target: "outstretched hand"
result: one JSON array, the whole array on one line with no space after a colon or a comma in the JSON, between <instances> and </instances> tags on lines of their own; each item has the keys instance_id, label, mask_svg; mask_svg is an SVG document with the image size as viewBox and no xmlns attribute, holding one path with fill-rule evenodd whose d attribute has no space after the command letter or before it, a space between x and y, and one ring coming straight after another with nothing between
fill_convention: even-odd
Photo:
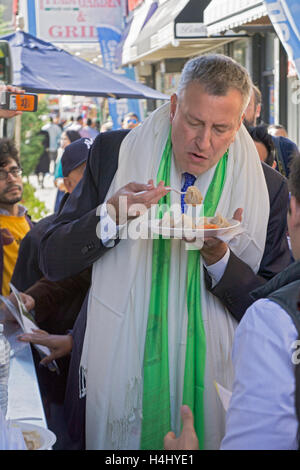
<instances>
[{"instance_id":1,"label":"outstretched hand","mask_svg":"<svg viewBox=\"0 0 300 470\"><path fill-rule=\"evenodd\" d=\"M71 353L73 345L73 340L71 335L53 335L43 330L37 329L33 329L31 333L25 333L18 336L18 340L24 342L28 342L41 345L48 347L51 354L42 359L40 363L44 365L47 365L54 360L67 355Z\"/></svg>"},{"instance_id":2,"label":"outstretched hand","mask_svg":"<svg viewBox=\"0 0 300 470\"><path fill-rule=\"evenodd\" d=\"M178 439L174 433L175 432L170 432L165 436L164 441L164 450L199 450L199 444L197 436L194 427L194 422L193 413L187 405L183 405L181 408L181 416L183 425L182 427L182 431Z\"/></svg>"}]
</instances>

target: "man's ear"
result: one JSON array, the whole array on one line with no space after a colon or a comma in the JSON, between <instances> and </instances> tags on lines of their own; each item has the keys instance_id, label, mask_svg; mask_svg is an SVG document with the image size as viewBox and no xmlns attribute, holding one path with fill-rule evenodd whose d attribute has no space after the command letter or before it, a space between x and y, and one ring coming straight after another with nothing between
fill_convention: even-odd
<instances>
[{"instance_id":1,"label":"man's ear","mask_svg":"<svg viewBox=\"0 0 300 470\"><path fill-rule=\"evenodd\" d=\"M290 220L294 227L300 227L300 205L297 201L295 197L296 196L291 196L290 205Z\"/></svg>"},{"instance_id":2,"label":"man's ear","mask_svg":"<svg viewBox=\"0 0 300 470\"><path fill-rule=\"evenodd\" d=\"M170 122L171 124L173 120L176 112L177 107L177 103L178 99L176 94L175 93L171 95L171 100L170 98L171 103L170 110Z\"/></svg>"},{"instance_id":3,"label":"man's ear","mask_svg":"<svg viewBox=\"0 0 300 470\"><path fill-rule=\"evenodd\" d=\"M64 178L64 185L67 191L68 192L70 193L72 188L71 185L71 184L68 177L64 177L63 180Z\"/></svg>"},{"instance_id":4,"label":"man's ear","mask_svg":"<svg viewBox=\"0 0 300 470\"><path fill-rule=\"evenodd\" d=\"M257 120L260 116L261 112L261 104L258 104L255 111L255 116Z\"/></svg>"},{"instance_id":5,"label":"man's ear","mask_svg":"<svg viewBox=\"0 0 300 470\"><path fill-rule=\"evenodd\" d=\"M300 227L300 204L294 196L295 206L295 222L298 227Z\"/></svg>"},{"instance_id":6,"label":"man's ear","mask_svg":"<svg viewBox=\"0 0 300 470\"><path fill-rule=\"evenodd\" d=\"M238 125L238 131L243 123L245 116L245 112L244 112L241 117L240 120L240 121Z\"/></svg>"},{"instance_id":7,"label":"man's ear","mask_svg":"<svg viewBox=\"0 0 300 470\"><path fill-rule=\"evenodd\" d=\"M243 113L238 124L237 129L232 138L230 142L230 145L235 141L236 135L240 128L243 122L245 115L245 113Z\"/></svg>"}]
</instances>

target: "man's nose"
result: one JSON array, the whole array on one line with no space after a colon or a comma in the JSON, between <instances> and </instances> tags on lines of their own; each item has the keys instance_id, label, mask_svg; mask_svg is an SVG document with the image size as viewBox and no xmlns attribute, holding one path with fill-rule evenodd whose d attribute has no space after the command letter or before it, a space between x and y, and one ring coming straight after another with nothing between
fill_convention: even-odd
<instances>
[{"instance_id":1,"label":"man's nose","mask_svg":"<svg viewBox=\"0 0 300 470\"><path fill-rule=\"evenodd\" d=\"M10 172L8 172L7 177L7 181L15 181L17 178L17 176L15 176Z\"/></svg>"},{"instance_id":2,"label":"man's nose","mask_svg":"<svg viewBox=\"0 0 300 470\"><path fill-rule=\"evenodd\" d=\"M211 129L208 127L203 126L201 129L199 129L196 139L197 144L200 150L201 149L206 149L210 147L211 145Z\"/></svg>"}]
</instances>

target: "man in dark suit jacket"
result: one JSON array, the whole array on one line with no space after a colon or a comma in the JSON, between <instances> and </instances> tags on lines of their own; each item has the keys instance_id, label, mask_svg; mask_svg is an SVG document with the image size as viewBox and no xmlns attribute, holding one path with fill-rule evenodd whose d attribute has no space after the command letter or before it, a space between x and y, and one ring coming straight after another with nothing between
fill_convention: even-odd
<instances>
[{"instance_id":1,"label":"man in dark suit jacket","mask_svg":"<svg viewBox=\"0 0 300 470\"><path fill-rule=\"evenodd\" d=\"M40 263L45 274L49 279L56 280L68 277L82 271L91 265L109 250L96 235L96 229L99 222L99 217L96 213L97 208L104 200L118 166L118 157L120 145L127 132L122 130L100 134L96 139L89 157L84 178L68 199L63 210L57 217L42 240L40 255ZM239 322L251 300L249 292L262 284L284 269L290 262L290 254L286 237L286 210L288 202L288 192L286 179L266 164L262 163L270 198L270 211L265 248L259 271L257 276L249 266L231 252L223 277L215 287L211 288L211 279L206 271L206 285L211 292L218 297ZM85 301L75 324L73 332L73 346L65 405L67 413L67 419L72 436L79 443L79 448L83 446L85 400L78 397L74 390L78 390L78 372L84 335L86 320L87 301Z\"/></svg>"},{"instance_id":2,"label":"man in dark suit jacket","mask_svg":"<svg viewBox=\"0 0 300 470\"><path fill-rule=\"evenodd\" d=\"M286 212L288 204L288 189L286 179L278 172L263 162L262 165L268 189L270 204L270 211L265 248L258 273L255 275L251 268L239 258L231 251L227 266L221 279L216 286L212 287L211 279L206 270L205 275L206 285L210 292L220 299L221 301L237 320L240 321L244 313L253 301L249 294L253 290L266 282L290 264L291 258L286 235L287 229Z\"/></svg>"},{"instance_id":3,"label":"man in dark suit jacket","mask_svg":"<svg viewBox=\"0 0 300 470\"><path fill-rule=\"evenodd\" d=\"M99 217L96 213L98 206L104 202L105 197L118 166L118 154L121 143L127 132L122 130L101 134L97 137L91 150L83 180L78 185L66 202L63 209L52 223L41 241L40 256L40 266L47 278L54 281L68 277L84 270L90 266L111 248L107 248L97 236L97 226L99 222ZM267 165L262 163L270 199L270 211L265 248L260 267L257 275L231 252L227 268L221 281L212 291L216 295L221 297L219 290L222 281L228 281L232 274L233 269L236 273L240 268L242 275L237 274L234 280L237 296L241 291L241 285L245 285L244 292L248 292L284 269L290 262L290 255L286 235L286 208L288 204L288 190L285 178ZM240 300L238 309L240 319L248 304ZM232 304L227 298L227 291L225 288L223 299L227 307L234 312ZM211 286L207 276L207 287Z\"/></svg>"}]
</instances>

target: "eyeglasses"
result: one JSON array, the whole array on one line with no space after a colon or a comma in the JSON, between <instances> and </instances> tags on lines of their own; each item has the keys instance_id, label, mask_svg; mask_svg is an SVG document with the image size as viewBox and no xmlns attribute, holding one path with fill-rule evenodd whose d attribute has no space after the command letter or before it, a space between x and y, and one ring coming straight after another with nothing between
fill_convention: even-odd
<instances>
[{"instance_id":1,"label":"eyeglasses","mask_svg":"<svg viewBox=\"0 0 300 470\"><path fill-rule=\"evenodd\" d=\"M128 119L127 122L128 124L133 123L131 124L136 124L138 121L135 119Z\"/></svg>"},{"instance_id":2,"label":"eyeglasses","mask_svg":"<svg viewBox=\"0 0 300 470\"><path fill-rule=\"evenodd\" d=\"M0 169L0 180L5 180L7 179L9 174L11 174L14 178L18 177L22 175L22 168L12 168L11 170L7 171L3 169Z\"/></svg>"}]
</instances>

